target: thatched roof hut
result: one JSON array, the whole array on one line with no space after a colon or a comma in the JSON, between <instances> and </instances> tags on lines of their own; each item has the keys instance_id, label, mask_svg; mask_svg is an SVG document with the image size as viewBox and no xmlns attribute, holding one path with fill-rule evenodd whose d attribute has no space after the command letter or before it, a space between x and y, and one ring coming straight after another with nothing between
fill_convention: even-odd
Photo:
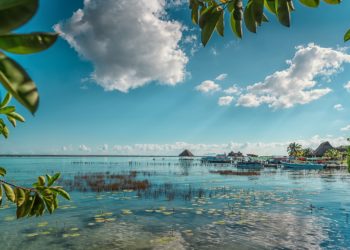
<instances>
[{"instance_id":1,"label":"thatched roof hut","mask_svg":"<svg viewBox=\"0 0 350 250\"><path fill-rule=\"evenodd\" d=\"M327 151L331 149L335 149L334 148L328 141L321 143L318 148L314 151L314 155L317 157L322 157L325 153Z\"/></svg>"},{"instance_id":2,"label":"thatched roof hut","mask_svg":"<svg viewBox=\"0 0 350 250\"><path fill-rule=\"evenodd\" d=\"M258 155L254 154L247 154L248 157L250 157L254 158L259 157Z\"/></svg>"},{"instance_id":3,"label":"thatched roof hut","mask_svg":"<svg viewBox=\"0 0 350 250\"><path fill-rule=\"evenodd\" d=\"M349 146L340 146L336 148L339 152L343 153L347 152Z\"/></svg>"},{"instance_id":4,"label":"thatched roof hut","mask_svg":"<svg viewBox=\"0 0 350 250\"><path fill-rule=\"evenodd\" d=\"M179 156L180 157L193 157L194 156L189 150L185 149Z\"/></svg>"},{"instance_id":5,"label":"thatched roof hut","mask_svg":"<svg viewBox=\"0 0 350 250\"><path fill-rule=\"evenodd\" d=\"M228 155L230 157L243 157L244 155L240 152L234 153L236 152L231 151Z\"/></svg>"}]
</instances>

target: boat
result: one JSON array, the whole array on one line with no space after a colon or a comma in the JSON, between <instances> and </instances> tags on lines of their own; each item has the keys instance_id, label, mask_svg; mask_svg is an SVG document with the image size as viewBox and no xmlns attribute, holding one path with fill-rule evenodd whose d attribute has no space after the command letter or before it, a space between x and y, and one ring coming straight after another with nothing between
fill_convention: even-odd
<instances>
[{"instance_id":1,"label":"boat","mask_svg":"<svg viewBox=\"0 0 350 250\"><path fill-rule=\"evenodd\" d=\"M210 156L202 157L201 160L204 163L212 163L223 164L232 163L232 161L230 157L229 157L225 154L219 154L215 156Z\"/></svg>"},{"instance_id":2,"label":"boat","mask_svg":"<svg viewBox=\"0 0 350 250\"><path fill-rule=\"evenodd\" d=\"M285 168L289 169L302 170L315 170L324 169L326 166L326 164L322 164L309 162L302 162L298 163L288 162L282 162L282 166Z\"/></svg>"},{"instance_id":3,"label":"boat","mask_svg":"<svg viewBox=\"0 0 350 250\"><path fill-rule=\"evenodd\" d=\"M241 162L237 162L236 167L242 169L261 169L263 168L263 164L261 162L257 161L243 161Z\"/></svg>"},{"instance_id":4,"label":"boat","mask_svg":"<svg viewBox=\"0 0 350 250\"><path fill-rule=\"evenodd\" d=\"M278 168L281 164L281 162L286 160L286 158L276 157L268 159L264 164L264 167L267 168Z\"/></svg>"}]
</instances>

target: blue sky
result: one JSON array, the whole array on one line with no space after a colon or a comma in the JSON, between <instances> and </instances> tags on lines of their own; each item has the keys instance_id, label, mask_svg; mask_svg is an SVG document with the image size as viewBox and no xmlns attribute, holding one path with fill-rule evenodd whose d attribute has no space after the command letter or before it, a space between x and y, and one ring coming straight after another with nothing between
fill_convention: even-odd
<instances>
[{"instance_id":1,"label":"blue sky","mask_svg":"<svg viewBox=\"0 0 350 250\"><path fill-rule=\"evenodd\" d=\"M41 2L38 15L18 32L52 30L57 23L56 30L65 35L50 49L40 54L13 57L23 65L38 85L41 99L39 110L34 118L19 105L18 110L28 121L11 130L11 137L0 145L0 151L11 153L48 153L175 154L186 146L199 154L232 150L265 154L282 154L288 141L300 141L303 145L314 147L320 142L327 139L336 144L343 144L349 132L347 127L350 123L350 93L344 87L350 80L349 50L340 49L350 45L342 42L343 33L350 27L350 2L344 1L339 7L323 4L317 9L307 8L295 3L297 10L292 15L292 27L288 29L282 26L269 14L270 22L260 27L257 34L245 33L242 41L233 36L227 22L225 38L215 34L205 49L199 44L200 30L191 24L187 5L169 6L169 2L164 6L161 0L147 1L160 13L152 15L149 30L139 30L141 26L134 14L153 14L148 8L135 13L129 8L121 13L120 9L125 0L109 1L93 0L85 1L51 0ZM286 74L290 66L285 62L296 57L295 64L307 72L294 71L292 76L303 84L313 84L303 77L310 73L316 75L311 80L314 85L309 89L294 89L294 84L285 86L289 96L281 96L276 87L276 81L284 86L284 75L272 82L264 79L279 71ZM316 60L334 63L313 72L307 66ZM259 101L253 106L242 99L247 94L253 94ZM85 25L71 17L79 9L76 19L84 13ZM300 90L320 89L301 98ZM235 93L224 91L233 86L240 91ZM218 105L219 97L228 97L222 100L226 105ZM225 79L215 80L220 74L226 74ZM102 21L99 14L108 10ZM205 80L211 84L199 87ZM318 52L312 58L312 48ZM253 84L261 82L260 86L252 88ZM101 37L109 42L101 44ZM296 58L298 52L303 55Z\"/></svg>"}]
</instances>

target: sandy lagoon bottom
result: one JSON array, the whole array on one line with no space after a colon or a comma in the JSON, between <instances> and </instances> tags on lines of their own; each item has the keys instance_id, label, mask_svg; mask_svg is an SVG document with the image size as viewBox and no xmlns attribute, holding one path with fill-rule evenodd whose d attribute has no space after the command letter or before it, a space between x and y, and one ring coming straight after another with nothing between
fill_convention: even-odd
<instances>
[{"instance_id":1,"label":"sandy lagoon bottom","mask_svg":"<svg viewBox=\"0 0 350 250\"><path fill-rule=\"evenodd\" d=\"M231 166L223 165L202 166L198 159L184 163L175 158L119 158L115 157L105 158L0 158L0 164L8 169L8 181L16 179L17 183L29 184L35 181L34 177L46 173L61 172L67 188L71 189L72 202L62 201L60 209L53 215L46 215L39 218L15 219L15 208L6 204L0 208L0 249L176 249L350 249L350 227L349 223L350 205L350 175L345 171L290 171L279 169L266 169L258 172L236 175L221 175L214 171L223 170L237 171ZM81 180L83 176L103 175L104 177L129 175L132 173L134 180L149 183L146 189L136 191L126 189L103 192L93 192L78 186L74 180Z\"/></svg>"}]
</instances>

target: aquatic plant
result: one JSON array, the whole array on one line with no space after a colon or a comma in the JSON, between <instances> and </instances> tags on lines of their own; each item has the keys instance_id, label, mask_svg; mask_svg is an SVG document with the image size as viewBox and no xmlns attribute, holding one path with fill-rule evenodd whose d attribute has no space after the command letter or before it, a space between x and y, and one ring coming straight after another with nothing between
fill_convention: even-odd
<instances>
[{"instance_id":1,"label":"aquatic plant","mask_svg":"<svg viewBox=\"0 0 350 250\"><path fill-rule=\"evenodd\" d=\"M138 197L149 198L158 199L162 197L165 197L167 201L171 201L177 198L179 198L186 201L190 201L195 198L201 198L206 196L206 191L202 188L194 188L190 185L186 188L178 187L175 185L171 183L165 183L163 184L153 185L149 188L144 190L141 191L143 192L138 192Z\"/></svg>"},{"instance_id":2,"label":"aquatic plant","mask_svg":"<svg viewBox=\"0 0 350 250\"><path fill-rule=\"evenodd\" d=\"M224 170L220 170L216 171L210 171L210 173L224 175L228 175L245 176L255 176L260 175L260 172L258 171L240 171Z\"/></svg>"},{"instance_id":3,"label":"aquatic plant","mask_svg":"<svg viewBox=\"0 0 350 250\"><path fill-rule=\"evenodd\" d=\"M72 190L83 192L90 192L88 191L97 192L115 191L126 190L131 190L136 191L148 189L151 183L147 180L137 180L136 178L138 173L135 171L131 171L127 174L112 174L109 172L86 173L84 174L79 173L73 177L73 179L62 180L61 179L59 183L64 185L67 189Z\"/></svg>"}]
</instances>

